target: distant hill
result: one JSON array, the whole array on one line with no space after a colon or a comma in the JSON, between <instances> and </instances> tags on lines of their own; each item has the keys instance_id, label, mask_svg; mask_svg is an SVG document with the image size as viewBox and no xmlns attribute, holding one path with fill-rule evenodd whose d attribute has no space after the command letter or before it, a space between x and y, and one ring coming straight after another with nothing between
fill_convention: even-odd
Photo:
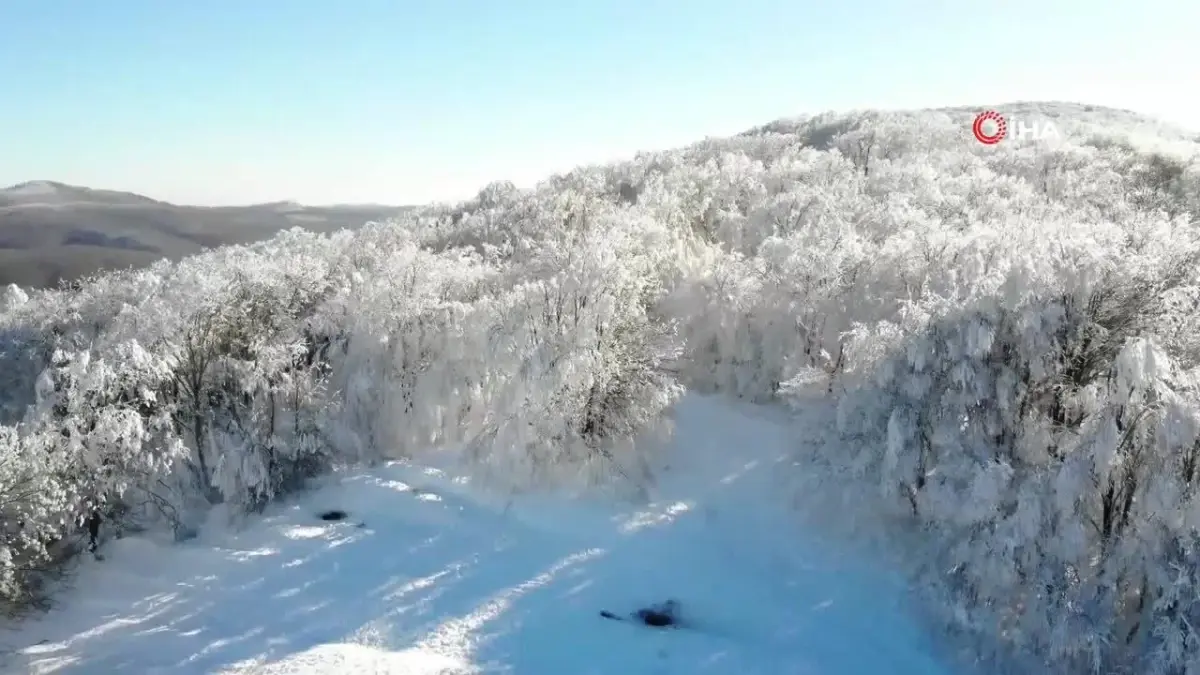
<instances>
[{"instance_id":1,"label":"distant hill","mask_svg":"<svg viewBox=\"0 0 1200 675\"><path fill-rule=\"evenodd\" d=\"M409 207L374 205L305 206L289 202L233 207L204 207L175 205L132 193L88 188L49 181L31 181L0 190L0 286L15 283L23 286L44 287L106 269L147 265L162 258L179 259L210 247L259 241L296 225L313 231L330 232L400 215Z\"/></svg>"}]
</instances>

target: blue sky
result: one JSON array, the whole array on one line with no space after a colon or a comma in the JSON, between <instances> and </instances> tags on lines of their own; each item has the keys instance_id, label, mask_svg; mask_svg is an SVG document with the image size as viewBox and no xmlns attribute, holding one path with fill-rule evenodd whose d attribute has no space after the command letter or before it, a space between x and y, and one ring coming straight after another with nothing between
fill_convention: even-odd
<instances>
[{"instance_id":1,"label":"blue sky","mask_svg":"<svg viewBox=\"0 0 1200 675\"><path fill-rule=\"evenodd\" d=\"M0 186L39 178L136 192L180 203L223 204L292 199L306 203L369 202L407 203L467 197L493 179L529 184L556 171L738 131L784 116L828 110L990 104L1019 100L1069 100L1134 109L1200 130L1199 3L1183 0L995 0L989 3L964 0L620 0L598 1L486 0L204 0L0 0Z\"/></svg>"}]
</instances>

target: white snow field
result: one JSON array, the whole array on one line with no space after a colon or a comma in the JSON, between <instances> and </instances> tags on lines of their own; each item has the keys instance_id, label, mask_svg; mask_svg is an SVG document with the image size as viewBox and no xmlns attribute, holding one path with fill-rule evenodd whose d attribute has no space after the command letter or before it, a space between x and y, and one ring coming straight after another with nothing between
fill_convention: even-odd
<instances>
[{"instance_id":1,"label":"white snow field","mask_svg":"<svg viewBox=\"0 0 1200 675\"><path fill-rule=\"evenodd\" d=\"M930 675L947 672L907 611L902 586L866 566L847 563L827 544L798 532L786 498L777 495L795 436L780 415L691 394L675 410L677 430L650 507L638 509L550 497L490 498L444 471L401 464L335 477L328 486L278 506L236 531L213 525L196 540L173 546L130 537L110 544L105 561L84 564L56 610L3 639L11 650L8 672L80 674L217 673L515 673L535 675L674 673ZM686 628L659 629L600 618L600 609L622 614L671 597L680 602ZM347 510L348 520L326 524L314 515L329 507Z\"/></svg>"}]
</instances>

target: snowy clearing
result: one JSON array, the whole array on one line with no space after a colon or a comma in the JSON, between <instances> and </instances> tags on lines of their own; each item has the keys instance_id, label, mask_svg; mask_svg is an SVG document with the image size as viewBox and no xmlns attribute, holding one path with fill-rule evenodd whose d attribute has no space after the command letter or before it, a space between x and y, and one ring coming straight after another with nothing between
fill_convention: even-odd
<instances>
[{"instance_id":1,"label":"snowy clearing","mask_svg":"<svg viewBox=\"0 0 1200 675\"><path fill-rule=\"evenodd\" d=\"M691 395L678 406L674 447L689 456L687 470L664 471L648 509L616 509L598 502L529 497L511 501L482 497L448 472L399 464L339 477L329 486L275 507L234 535L212 525L199 539L174 547L132 537L112 543L106 561L85 563L55 612L3 638L10 653L9 673L438 673L505 672L556 675L578 673L936 674L950 671L939 666L910 615L899 584L839 558L827 544L795 534L795 515L775 507L789 500L769 497L795 437L782 422L718 400ZM681 602L685 629L659 629L601 619L600 610L623 614L671 597ZM343 522L323 523L315 514L334 507L350 513Z\"/></svg>"}]
</instances>

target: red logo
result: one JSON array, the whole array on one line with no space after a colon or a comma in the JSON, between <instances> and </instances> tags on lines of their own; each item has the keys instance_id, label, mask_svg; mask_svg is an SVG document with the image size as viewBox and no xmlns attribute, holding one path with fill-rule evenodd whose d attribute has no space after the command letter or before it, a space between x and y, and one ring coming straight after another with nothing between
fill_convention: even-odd
<instances>
[{"instance_id":1,"label":"red logo","mask_svg":"<svg viewBox=\"0 0 1200 675\"><path fill-rule=\"evenodd\" d=\"M1006 136L1007 125L1004 117L996 112L992 111L985 111L976 116L972 128L973 134L978 141L986 145L995 145ZM990 134L985 128L985 124L992 128Z\"/></svg>"}]
</instances>

